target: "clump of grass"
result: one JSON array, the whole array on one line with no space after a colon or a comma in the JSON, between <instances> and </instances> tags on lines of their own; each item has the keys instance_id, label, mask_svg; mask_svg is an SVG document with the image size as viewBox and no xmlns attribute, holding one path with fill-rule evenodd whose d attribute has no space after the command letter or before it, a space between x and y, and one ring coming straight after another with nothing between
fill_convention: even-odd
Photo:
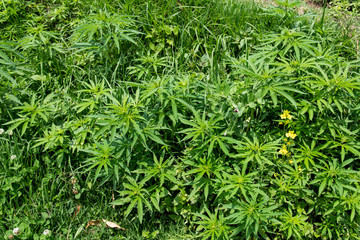
<instances>
[{"instance_id":1,"label":"clump of grass","mask_svg":"<svg viewBox=\"0 0 360 240\"><path fill-rule=\"evenodd\" d=\"M1 4L0 85L0 188L0 230L5 239L177 239L329 238L354 239L359 235L358 173L359 143L360 78L356 35L350 35L330 19L314 14L298 15L299 1L277 1L277 6L265 8L252 1L210 1L206 0L158 1L125 0L121 1L29 1L11 0ZM121 229L106 228L103 220L119 224Z\"/></svg>"}]
</instances>

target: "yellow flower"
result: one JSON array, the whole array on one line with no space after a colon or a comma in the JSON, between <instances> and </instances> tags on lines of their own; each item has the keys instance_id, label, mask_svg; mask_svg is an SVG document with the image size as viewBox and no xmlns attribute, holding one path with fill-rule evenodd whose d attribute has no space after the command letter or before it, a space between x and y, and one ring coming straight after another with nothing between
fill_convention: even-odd
<instances>
[{"instance_id":1,"label":"yellow flower","mask_svg":"<svg viewBox=\"0 0 360 240\"><path fill-rule=\"evenodd\" d=\"M287 145L291 145L291 143L289 142L287 142Z\"/></svg>"},{"instance_id":2,"label":"yellow flower","mask_svg":"<svg viewBox=\"0 0 360 240\"><path fill-rule=\"evenodd\" d=\"M289 116L290 115L290 111L286 110L284 110L283 113L284 114L287 116Z\"/></svg>"},{"instance_id":3,"label":"yellow flower","mask_svg":"<svg viewBox=\"0 0 360 240\"><path fill-rule=\"evenodd\" d=\"M289 163L292 164L293 162L293 160L289 160Z\"/></svg>"},{"instance_id":4,"label":"yellow flower","mask_svg":"<svg viewBox=\"0 0 360 240\"><path fill-rule=\"evenodd\" d=\"M279 122L280 125L284 124L282 123L284 122Z\"/></svg>"},{"instance_id":5,"label":"yellow flower","mask_svg":"<svg viewBox=\"0 0 360 240\"><path fill-rule=\"evenodd\" d=\"M288 150L284 148L282 149L280 149L279 152L280 154L285 155L288 153Z\"/></svg>"},{"instance_id":6,"label":"yellow flower","mask_svg":"<svg viewBox=\"0 0 360 240\"><path fill-rule=\"evenodd\" d=\"M288 137L292 139L296 139L294 138L298 135L293 132L295 131L288 131L290 132L286 133L286 137Z\"/></svg>"},{"instance_id":7,"label":"yellow flower","mask_svg":"<svg viewBox=\"0 0 360 240\"><path fill-rule=\"evenodd\" d=\"M286 142L289 140L286 138L283 140Z\"/></svg>"},{"instance_id":8,"label":"yellow flower","mask_svg":"<svg viewBox=\"0 0 360 240\"><path fill-rule=\"evenodd\" d=\"M287 119L291 120L292 119L292 115L290 115L290 111L286 110L285 111L284 109L283 114L280 115L281 119Z\"/></svg>"}]
</instances>

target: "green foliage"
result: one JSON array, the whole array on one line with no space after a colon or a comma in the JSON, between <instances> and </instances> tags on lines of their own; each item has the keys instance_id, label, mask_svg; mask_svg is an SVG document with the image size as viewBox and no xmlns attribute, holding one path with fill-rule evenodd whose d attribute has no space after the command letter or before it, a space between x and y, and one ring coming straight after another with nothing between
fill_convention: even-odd
<instances>
[{"instance_id":1,"label":"green foliage","mask_svg":"<svg viewBox=\"0 0 360 240\"><path fill-rule=\"evenodd\" d=\"M339 239L359 239L360 209L359 181L360 77L358 35L351 34L331 20L311 13L299 16L300 1L278 0L276 6L264 8L253 2L225 0L143 1L139 0L101 1L70 0L34 1L6 0L1 4L0 72L0 231L6 240L19 231L15 239ZM129 231L110 229L86 224L95 219L107 219L118 223ZM52 234L43 234L47 228Z\"/></svg>"}]
</instances>

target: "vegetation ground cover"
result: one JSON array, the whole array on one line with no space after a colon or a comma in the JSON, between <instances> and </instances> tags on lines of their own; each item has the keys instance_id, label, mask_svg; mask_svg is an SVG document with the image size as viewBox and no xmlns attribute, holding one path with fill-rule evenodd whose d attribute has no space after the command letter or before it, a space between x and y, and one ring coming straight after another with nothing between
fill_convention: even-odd
<instances>
[{"instance_id":1,"label":"vegetation ground cover","mask_svg":"<svg viewBox=\"0 0 360 240\"><path fill-rule=\"evenodd\" d=\"M333 15L321 15L306 11L302 15L297 11L302 2L284 0L266 8L252 1L218 0L145 1L139 0L62 0L36 1L4 0L0 6L0 177L0 235L5 239L305 239L359 239L360 207L359 169L360 147L360 74L358 36L354 28L333 21ZM120 230L102 219L121 225Z\"/></svg>"}]
</instances>

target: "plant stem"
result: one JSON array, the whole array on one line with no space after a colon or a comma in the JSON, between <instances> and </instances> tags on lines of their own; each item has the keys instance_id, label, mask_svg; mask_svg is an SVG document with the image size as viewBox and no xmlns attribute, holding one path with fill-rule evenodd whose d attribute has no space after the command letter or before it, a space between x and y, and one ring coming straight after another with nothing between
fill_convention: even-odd
<instances>
[{"instance_id":1,"label":"plant stem","mask_svg":"<svg viewBox=\"0 0 360 240\"><path fill-rule=\"evenodd\" d=\"M326 9L326 5L327 1L325 0L323 0L323 11L321 21L321 27L322 29L323 25Z\"/></svg>"}]
</instances>

